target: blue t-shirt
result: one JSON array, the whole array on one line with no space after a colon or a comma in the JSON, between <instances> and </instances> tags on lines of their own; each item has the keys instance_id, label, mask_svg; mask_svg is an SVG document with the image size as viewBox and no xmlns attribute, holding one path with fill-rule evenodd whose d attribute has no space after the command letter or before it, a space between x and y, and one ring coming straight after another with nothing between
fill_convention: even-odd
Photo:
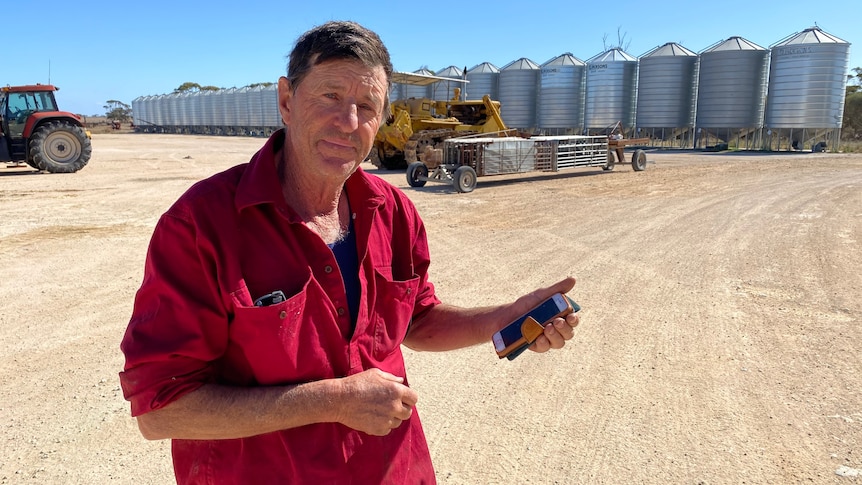
<instances>
[{"instance_id":1,"label":"blue t-shirt","mask_svg":"<svg viewBox=\"0 0 862 485\"><path fill-rule=\"evenodd\" d=\"M344 281L352 325L355 325L358 314L358 310L360 291L358 274L359 270L359 264L356 246L356 238L352 218L348 227L347 235L342 239L333 244L329 244L330 249L332 250L337 262Z\"/></svg>"}]
</instances>

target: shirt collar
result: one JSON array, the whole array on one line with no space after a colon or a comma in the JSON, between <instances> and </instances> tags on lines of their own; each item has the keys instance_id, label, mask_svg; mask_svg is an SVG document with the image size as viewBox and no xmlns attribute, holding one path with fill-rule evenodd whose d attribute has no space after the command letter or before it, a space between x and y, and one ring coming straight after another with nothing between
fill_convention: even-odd
<instances>
[{"instance_id":1,"label":"shirt collar","mask_svg":"<svg viewBox=\"0 0 862 485\"><path fill-rule=\"evenodd\" d=\"M235 199L235 206L238 211L251 206L261 204L274 204L276 208L287 209L292 219L296 216L295 212L287 206L283 196L277 168L278 162L276 155L283 149L285 133L285 129L279 129L271 135L265 144L251 159L238 184ZM345 184L350 203L354 210L361 208L375 209L384 204L385 194L371 183L368 175L359 167L355 172L349 177Z\"/></svg>"}]
</instances>

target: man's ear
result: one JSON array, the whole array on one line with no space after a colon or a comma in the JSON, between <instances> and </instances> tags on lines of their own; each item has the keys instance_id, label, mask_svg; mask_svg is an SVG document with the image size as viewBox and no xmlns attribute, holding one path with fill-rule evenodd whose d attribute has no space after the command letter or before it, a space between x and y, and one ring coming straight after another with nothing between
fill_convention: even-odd
<instances>
[{"instance_id":1,"label":"man's ear","mask_svg":"<svg viewBox=\"0 0 862 485\"><path fill-rule=\"evenodd\" d=\"M278 107L284 125L288 126L290 122L290 111L289 107L292 94L289 80L285 77L281 76L278 81Z\"/></svg>"}]
</instances>

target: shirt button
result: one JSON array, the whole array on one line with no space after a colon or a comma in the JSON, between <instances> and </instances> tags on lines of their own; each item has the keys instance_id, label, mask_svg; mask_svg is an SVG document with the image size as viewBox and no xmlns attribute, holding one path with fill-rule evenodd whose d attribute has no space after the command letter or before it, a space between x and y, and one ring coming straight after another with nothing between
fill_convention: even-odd
<instances>
[{"instance_id":1,"label":"shirt button","mask_svg":"<svg viewBox=\"0 0 862 485\"><path fill-rule=\"evenodd\" d=\"M324 272L328 274L332 272L333 270L332 266L328 265L324 267Z\"/></svg>"},{"instance_id":2,"label":"shirt button","mask_svg":"<svg viewBox=\"0 0 862 485\"><path fill-rule=\"evenodd\" d=\"M285 319L287 314L286 311L282 310L279 315L280 320L281 319Z\"/></svg>"},{"instance_id":3,"label":"shirt button","mask_svg":"<svg viewBox=\"0 0 862 485\"><path fill-rule=\"evenodd\" d=\"M411 288L407 288L406 292L408 295L412 293L412 289Z\"/></svg>"},{"instance_id":4,"label":"shirt button","mask_svg":"<svg viewBox=\"0 0 862 485\"><path fill-rule=\"evenodd\" d=\"M345 309L343 307L339 307L337 310L337 312L339 316L343 316L345 313Z\"/></svg>"}]
</instances>

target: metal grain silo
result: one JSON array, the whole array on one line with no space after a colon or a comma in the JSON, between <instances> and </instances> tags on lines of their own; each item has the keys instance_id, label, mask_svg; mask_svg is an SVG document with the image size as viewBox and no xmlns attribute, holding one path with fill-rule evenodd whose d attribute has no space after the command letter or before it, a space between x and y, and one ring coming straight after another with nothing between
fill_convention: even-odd
<instances>
[{"instance_id":1,"label":"metal grain silo","mask_svg":"<svg viewBox=\"0 0 862 485\"><path fill-rule=\"evenodd\" d=\"M151 121L155 126L159 127L164 125L163 109L167 109L165 107L165 95L154 95L151 99L151 107L150 111L151 115Z\"/></svg>"},{"instance_id":2,"label":"metal grain silo","mask_svg":"<svg viewBox=\"0 0 862 485\"><path fill-rule=\"evenodd\" d=\"M739 148L758 148L766 102L766 87L769 74L769 51L741 37L734 36L706 48L700 54L697 94L697 124L695 146L701 148L712 144L733 142Z\"/></svg>"},{"instance_id":3,"label":"metal grain silo","mask_svg":"<svg viewBox=\"0 0 862 485\"><path fill-rule=\"evenodd\" d=\"M281 128L283 124L278 106L278 95L277 84L273 84L262 89L263 115L264 127L266 131L266 134L270 134L271 132Z\"/></svg>"},{"instance_id":4,"label":"metal grain silo","mask_svg":"<svg viewBox=\"0 0 862 485\"><path fill-rule=\"evenodd\" d=\"M449 101L454 95L454 89L463 87L464 83L455 81L439 81L431 85L431 91L432 99L442 101ZM462 79L464 73L462 69L455 66L450 66L436 72L435 76L458 79Z\"/></svg>"},{"instance_id":5,"label":"metal grain silo","mask_svg":"<svg viewBox=\"0 0 862 485\"><path fill-rule=\"evenodd\" d=\"M263 124L263 111L262 86L257 86L248 89L248 125L257 135L257 132L261 131Z\"/></svg>"},{"instance_id":6,"label":"metal grain silo","mask_svg":"<svg viewBox=\"0 0 862 485\"><path fill-rule=\"evenodd\" d=\"M402 85L397 83L392 83L389 92L389 98L390 102L396 100L401 99Z\"/></svg>"},{"instance_id":7,"label":"metal grain silo","mask_svg":"<svg viewBox=\"0 0 862 485\"><path fill-rule=\"evenodd\" d=\"M763 123L769 65L768 50L739 36L733 36L701 51L699 55L699 66L696 117L697 135L696 146L703 147L715 142L728 142L735 138L737 147L757 148L760 131Z\"/></svg>"},{"instance_id":8,"label":"metal grain silo","mask_svg":"<svg viewBox=\"0 0 862 485\"><path fill-rule=\"evenodd\" d=\"M190 92L177 93L176 102L176 115L177 113L176 123L178 127L182 127L187 126L189 114L188 99L191 94ZM182 132L181 128L178 132Z\"/></svg>"},{"instance_id":9,"label":"metal grain silo","mask_svg":"<svg viewBox=\"0 0 862 485\"><path fill-rule=\"evenodd\" d=\"M538 101L538 127L544 129L564 129L577 133L582 132L584 121L584 107L586 64L569 53L565 53L544 63L541 67Z\"/></svg>"},{"instance_id":10,"label":"metal grain silo","mask_svg":"<svg viewBox=\"0 0 862 485\"><path fill-rule=\"evenodd\" d=\"M157 110L158 97L154 95L146 96L144 103L146 107L145 114L146 115L141 117L143 125L142 127L144 132L151 132L155 130L158 125L156 118L157 115L155 111Z\"/></svg>"},{"instance_id":11,"label":"metal grain silo","mask_svg":"<svg viewBox=\"0 0 862 485\"><path fill-rule=\"evenodd\" d=\"M252 103L250 93L251 89L248 87L244 87L237 90L235 99L234 110L236 114L236 119L237 133L244 134L248 131L251 105Z\"/></svg>"},{"instance_id":12,"label":"metal grain silo","mask_svg":"<svg viewBox=\"0 0 862 485\"><path fill-rule=\"evenodd\" d=\"M636 112L636 126L641 132L639 136L644 136L644 129L649 132L651 138L666 141L683 146L689 146L695 121L695 99L697 80L697 54L676 43L668 43L653 49L639 58Z\"/></svg>"},{"instance_id":13,"label":"metal grain silo","mask_svg":"<svg viewBox=\"0 0 862 485\"><path fill-rule=\"evenodd\" d=\"M204 127L202 131L206 133L211 133L213 122L213 104L215 99L213 91L207 90L201 92L200 96L201 126Z\"/></svg>"},{"instance_id":14,"label":"metal grain silo","mask_svg":"<svg viewBox=\"0 0 862 485\"><path fill-rule=\"evenodd\" d=\"M168 108L167 115L164 125L168 126L171 133L176 133L180 124L181 110L180 99L181 93L172 93L167 95L167 104Z\"/></svg>"},{"instance_id":15,"label":"metal grain silo","mask_svg":"<svg viewBox=\"0 0 862 485\"><path fill-rule=\"evenodd\" d=\"M465 100L474 100L481 99L486 94L490 95L491 99L495 100L499 100L499 91L498 86L500 70L495 65L485 62L475 66L467 71L466 78L469 82L462 88L467 92L462 93Z\"/></svg>"},{"instance_id":16,"label":"metal grain silo","mask_svg":"<svg viewBox=\"0 0 862 485\"><path fill-rule=\"evenodd\" d=\"M837 142L842 122L846 90L845 86L849 63L849 43L825 32L817 27L812 27L778 42L771 47L771 60L765 120L765 125L770 129L790 129L796 132L785 132L793 149L802 149L809 143L813 144L830 139Z\"/></svg>"},{"instance_id":17,"label":"metal grain silo","mask_svg":"<svg viewBox=\"0 0 862 485\"><path fill-rule=\"evenodd\" d=\"M235 108L236 88L232 87L221 91L220 101L220 105L218 108L218 118L219 124L222 128L224 134L225 133L230 130L230 127L234 126L236 118L234 110Z\"/></svg>"},{"instance_id":18,"label":"metal grain silo","mask_svg":"<svg viewBox=\"0 0 862 485\"><path fill-rule=\"evenodd\" d=\"M194 133L200 133L199 129L202 124L202 117L201 106L202 92L199 91L192 93L187 97L186 101L188 105L188 117L186 121L188 126L191 126Z\"/></svg>"},{"instance_id":19,"label":"metal grain silo","mask_svg":"<svg viewBox=\"0 0 862 485\"><path fill-rule=\"evenodd\" d=\"M620 122L629 136L635 122L638 60L618 48L614 48L597 55L587 61L585 108L585 128L592 133L604 133L607 128Z\"/></svg>"},{"instance_id":20,"label":"metal grain silo","mask_svg":"<svg viewBox=\"0 0 862 485\"><path fill-rule=\"evenodd\" d=\"M430 86L419 86L406 84L402 84L400 87L400 93L404 99L411 98L430 98ZM433 76L434 72L426 68L422 68L412 72L419 74L429 75Z\"/></svg>"},{"instance_id":21,"label":"metal grain silo","mask_svg":"<svg viewBox=\"0 0 862 485\"><path fill-rule=\"evenodd\" d=\"M521 58L508 64L500 70L499 81L499 100L501 104L501 113L503 120L509 128L518 128L528 130L537 127L537 103L540 69L536 63L526 58Z\"/></svg>"},{"instance_id":22,"label":"metal grain silo","mask_svg":"<svg viewBox=\"0 0 862 485\"><path fill-rule=\"evenodd\" d=\"M132 122L138 126L143 125L142 119L145 119L146 110L145 105L146 96L140 96L132 100L131 106L132 112Z\"/></svg>"}]
</instances>

